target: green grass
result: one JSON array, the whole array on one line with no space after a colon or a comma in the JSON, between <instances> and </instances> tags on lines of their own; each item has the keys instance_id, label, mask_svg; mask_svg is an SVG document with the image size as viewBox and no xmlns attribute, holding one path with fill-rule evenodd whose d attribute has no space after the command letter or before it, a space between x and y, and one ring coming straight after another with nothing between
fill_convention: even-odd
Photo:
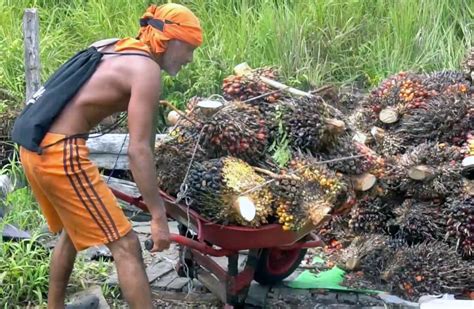
<instances>
[{"instance_id":1,"label":"green grass","mask_svg":"<svg viewBox=\"0 0 474 309\"><path fill-rule=\"evenodd\" d=\"M208 95L219 92L222 78L230 74L234 66L245 61L253 67L272 65L280 67L285 79L302 88L329 83L347 83L357 80L365 82L369 87L388 75L403 70L430 71L444 69L457 69L465 51L473 43L474 13L474 1L466 0L453 1L437 0L328 0L322 1L292 0L184 0L178 2L188 5L201 19L204 30L204 45L197 51L194 63L190 64L175 80L166 75L163 80L164 96L180 106L192 95ZM23 9L27 7L38 7L40 16L42 76L44 80L64 61L78 50L96 40L108 37L136 36L138 19L151 1L106 0L76 0L67 2L56 0L0 0L0 86L21 96L24 92L21 20Z\"/></svg>"}]
</instances>

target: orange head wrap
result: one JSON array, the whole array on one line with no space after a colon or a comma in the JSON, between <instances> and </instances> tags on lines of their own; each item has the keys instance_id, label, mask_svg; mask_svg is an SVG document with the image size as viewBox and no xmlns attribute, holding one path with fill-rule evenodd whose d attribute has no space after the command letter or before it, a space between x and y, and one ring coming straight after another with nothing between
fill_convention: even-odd
<instances>
[{"instance_id":1,"label":"orange head wrap","mask_svg":"<svg viewBox=\"0 0 474 309\"><path fill-rule=\"evenodd\" d=\"M166 49L167 41L174 39L180 40L196 47L202 45L202 30L198 18L187 8L181 5L172 3L168 3L160 6L153 5L148 8L140 20L141 27L138 36L139 40L148 45L154 54L163 53Z\"/></svg>"}]
</instances>

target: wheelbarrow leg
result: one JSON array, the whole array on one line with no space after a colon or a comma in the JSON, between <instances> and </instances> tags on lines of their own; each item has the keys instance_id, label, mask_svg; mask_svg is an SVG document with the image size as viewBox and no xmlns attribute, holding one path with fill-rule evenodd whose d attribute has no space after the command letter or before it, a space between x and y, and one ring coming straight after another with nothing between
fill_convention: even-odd
<instances>
[{"instance_id":1,"label":"wheelbarrow leg","mask_svg":"<svg viewBox=\"0 0 474 309\"><path fill-rule=\"evenodd\" d=\"M244 270L240 273L238 273L238 261L239 255L228 256L228 268L227 272L228 276L228 279L226 283L226 306L232 306L227 308L243 307L250 287L251 281L253 280L254 274L258 259L258 255L260 250L256 249L252 249L254 250L249 250L249 252Z\"/></svg>"}]
</instances>

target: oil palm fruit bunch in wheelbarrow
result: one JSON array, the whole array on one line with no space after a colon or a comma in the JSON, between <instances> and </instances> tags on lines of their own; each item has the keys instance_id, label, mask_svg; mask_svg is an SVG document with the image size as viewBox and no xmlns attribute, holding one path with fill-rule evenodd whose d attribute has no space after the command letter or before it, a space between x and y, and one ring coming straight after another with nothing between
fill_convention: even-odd
<instances>
[{"instance_id":1,"label":"oil palm fruit bunch in wheelbarrow","mask_svg":"<svg viewBox=\"0 0 474 309\"><path fill-rule=\"evenodd\" d=\"M349 175L360 175L366 173L370 173L378 177L382 177L384 172L384 159L365 145L356 141L354 141L351 134L344 134L337 139L334 145L322 153L323 159L328 160L354 156L355 158L348 159L340 161L329 162L328 167L339 172Z\"/></svg>"},{"instance_id":2,"label":"oil palm fruit bunch in wheelbarrow","mask_svg":"<svg viewBox=\"0 0 474 309\"><path fill-rule=\"evenodd\" d=\"M431 242L426 242L413 246L407 246L398 249L390 260L387 267L382 274L382 278L391 288L392 293L413 301L417 301L419 297L425 294L461 294L474 288L474 268L471 261L464 260L458 255L454 249L444 242L436 241Z\"/></svg>"},{"instance_id":3,"label":"oil palm fruit bunch in wheelbarrow","mask_svg":"<svg viewBox=\"0 0 474 309\"><path fill-rule=\"evenodd\" d=\"M409 112L401 119L399 128L397 128L396 133L404 137L405 143L412 145L426 141L433 141L453 143L459 145L464 141L464 137L467 132L474 129L474 116L470 111L474 106L474 99L468 95L462 94L444 94L432 97L426 102L424 107Z\"/></svg>"},{"instance_id":4,"label":"oil palm fruit bunch in wheelbarrow","mask_svg":"<svg viewBox=\"0 0 474 309\"><path fill-rule=\"evenodd\" d=\"M262 186L266 179L257 174L251 166L242 160L230 156L217 159L213 159L201 162L193 162L187 181L188 192L187 196L191 199L191 207L207 219L214 222L227 225L259 226L268 223L268 217L272 215L272 207L273 197L268 187Z\"/></svg>"},{"instance_id":5,"label":"oil palm fruit bunch in wheelbarrow","mask_svg":"<svg viewBox=\"0 0 474 309\"><path fill-rule=\"evenodd\" d=\"M267 96L262 97L259 101L273 103L279 100L282 96L280 92L275 92L271 94L273 89L263 82L261 81L259 77L265 77L274 80L278 80L278 71L274 68L267 67L263 68L259 68L251 71L250 74L240 75L231 75L225 78L224 77L222 88L224 98L228 100L238 100L243 101L257 97L267 93L271 93Z\"/></svg>"},{"instance_id":6,"label":"oil palm fruit bunch in wheelbarrow","mask_svg":"<svg viewBox=\"0 0 474 309\"><path fill-rule=\"evenodd\" d=\"M341 120L334 118L332 114L324 103L322 99L316 95L310 98L306 97L301 97L297 99L285 101L281 106L282 116L281 121L290 143L290 146L295 149L308 150L315 153L333 145L337 139L345 130L345 123Z\"/></svg>"},{"instance_id":7,"label":"oil palm fruit bunch in wheelbarrow","mask_svg":"<svg viewBox=\"0 0 474 309\"><path fill-rule=\"evenodd\" d=\"M456 248L461 255L468 258L474 258L474 196L458 195L460 196L454 196L449 199L446 204L447 210L447 226L448 231L446 236L450 239L454 240Z\"/></svg>"},{"instance_id":8,"label":"oil palm fruit bunch in wheelbarrow","mask_svg":"<svg viewBox=\"0 0 474 309\"><path fill-rule=\"evenodd\" d=\"M402 156L398 162L399 166L405 171L405 176L402 180L401 186L401 190L411 197L418 199L424 200L443 199L448 196L457 194L463 190L463 181L461 173L462 169L462 161L463 157L462 148L457 146L450 146L444 143L439 143L430 142L423 143L411 148Z\"/></svg>"},{"instance_id":9,"label":"oil palm fruit bunch in wheelbarrow","mask_svg":"<svg viewBox=\"0 0 474 309\"><path fill-rule=\"evenodd\" d=\"M229 155L242 159L250 163L258 162L265 153L268 142L268 135L265 121L256 108L239 102L233 102L219 110L214 114L208 117L203 115L199 117L200 124L195 128L192 129L196 136L198 131L202 129L202 137L200 143L211 158L218 158Z\"/></svg>"},{"instance_id":10,"label":"oil palm fruit bunch in wheelbarrow","mask_svg":"<svg viewBox=\"0 0 474 309\"><path fill-rule=\"evenodd\" d=\"M183 182L191 160L200 162L206 158L206 154L200 146L196 144L194 140L188 136L179 133L175 131L171 134L174 136L163 140L157 143L155 147L155 164L157 172L158 186L168 194L175 195L180 191L180 187ZM193 158L194 149L196 151Z\"/></svg>"},{"instance_id":11,"label":"oil palm fruit bunch in wheelbarrow","mask_svg":"<svg viewBox=\"0 0 474 309\"><path fill-rule=\"evenodd\" d=\"M341 176L321 166L316 166L311 164L313 160L308 157L293 160L290 164L289 174L294 175L294 179L289 177L280 179L273 183L271 188L276 200L276 216L284 230L297 230L310 221L313 225L318 226L328 219L333 208L347 200L347 185Z\"/></svg>"},{"instance_id":12,"label":"oil palm fruit bunch in wheelbarrow","mask_svg":"<svg viewBox=\"0 0 474 309\"><path fill-rule=\"evenodd\" d=\"M446 232L446 215L444 209L444 205L441 203L436 203L432 201L421 202L414 199L406 199L402 204L398 206L393 210L394 218L388 222L389 230L409 245L421 243L425 241L438 240L440 241L444 239Z\"/></svg>"}]
</instances>

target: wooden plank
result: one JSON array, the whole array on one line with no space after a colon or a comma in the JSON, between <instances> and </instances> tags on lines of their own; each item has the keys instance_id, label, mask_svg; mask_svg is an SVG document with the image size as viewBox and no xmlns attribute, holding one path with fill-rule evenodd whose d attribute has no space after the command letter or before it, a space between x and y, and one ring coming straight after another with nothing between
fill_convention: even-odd
<instances>
[{"instance_id":1,"label":"wooden plank","mask_svg":"<svg viewBox=\"0 0 474 309\"><path fill-rule=\"evenodd\" d=\"M106 169L127 170L129 169L129 163L127 154L129 142L129 134L110 134L106 134L102 136L96 137L91 136L87 141L86 144L89 149L90 158L98 167ZM157 142L163 139L167 135L163 134L157 134L155 137L155 141Z\"/></svg>"},{"instance_id":2,"label":"wooden plank","mask_svg":"<svg viewBox=\"0 0 474 309\"><path fill-rule=\"evenodd\" d=\"M139 197L141 195L135 183L133 182L117 178L105 176L103 176L104 181L112 188L131 196L135 197Z\"/></svg>"},{"instance_id":3,"label":"wooden plank","mask_svg":"<svg viewBox=\"0 0 474 309\"><path fill-rule=\"evenodd\" d=\"M162 277L170 272L175 273L172 266L169 262L165 261L162 261L151 265L146 268L146 272L148 277L149 282L153 282L154 281L158 278Z\"/></svg>"},{"instance_id":4,"label":"wooden plank","mask_svg":"<svg viewBox=\"0 0 474 309\"><path fill-rule=\"evenodd\" d=\"M178 276L176 272L175 271L171 272L172 271L169 272L160 278L154 281L151 285L152 289L154 290L158 289L159 290L165 290L168 285L178 278Z\"/></svg>"},{"instance_id":5,"label":"wooden plank","mask_svg":"<svg viewBox=\"0 0 474 309\"><path fill-rule=\"evenodd\" d=\"M202 306L202 308L212 308L221 307L222 304L217 297L210 293L199 293L195 292L187 293L178 293L170 291L152 290L153 299L164 302L162 307L165 307L166 303L174 303L176 306L176 308L180 308L187 307L189 304L193 309L197 306Z\"/></svg>"},{"instance_id":6,"label":"wooden plank","mask_svg":"<svg viewBox=\"0 0 474 309\"><path fill-rule=\"evenodd\" d=\"M180 291L184 288L183 287L187 285L189 280L188 278L181 277L177 277L177 278L167 285L166 289L172 291Z\"/></svg>"},{"instance_id":7,"label":"wooden plank","mask_svg":"<svg viewBox=\"0 0 474 309\"><path fill-rule=\"evenodd\" d=\"M99 154L116 154L127 155L127 151L129 143L129 134L111 133L96 137L90 136L86 143L89 149L90 153ZM162 134L157 134L155 138L156 141L159 141L168 135Z\"/></svg>"},{"instance_id":8,"label":"wooden plank","mask_svg":"<svg viewBox=\"0 0 474 309\"><path fill-rule=\"evenodd\" d=\"M41 71L40 60L39 46L40 42L39 37L39 18L37 9L31 8L29 9L25 9L23 17L24 52L25 69L26 91L26 103L41 86L40 69Z\"/></svg>"}]
</instances>

